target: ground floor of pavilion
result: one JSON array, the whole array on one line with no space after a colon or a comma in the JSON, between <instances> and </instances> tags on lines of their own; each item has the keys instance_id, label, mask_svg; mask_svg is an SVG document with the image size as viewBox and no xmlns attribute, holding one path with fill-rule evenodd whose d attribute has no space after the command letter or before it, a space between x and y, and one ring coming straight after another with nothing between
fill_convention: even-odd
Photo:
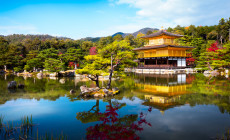
<instances>
[{"instance_id":1,"label":"ground floor of pavilion","mask_svg":"<svg viewBox=\"0 0 230 140\"><path fill-rule=\"evenodd\" d=\"M139 63L138 68L156 69L168 69L173 68L171 69L176 68L185 68L186 66L186 58L184 57L154 57L150 58L139 58L138 61Z\"/></svg>"}]
</instances>

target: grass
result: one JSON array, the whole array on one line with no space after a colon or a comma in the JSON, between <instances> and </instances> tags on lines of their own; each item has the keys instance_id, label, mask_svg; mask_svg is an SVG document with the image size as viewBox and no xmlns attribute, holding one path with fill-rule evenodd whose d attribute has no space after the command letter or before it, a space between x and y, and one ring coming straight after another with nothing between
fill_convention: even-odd
<instances>
[{"instance_id":1,"label":"grass","mask_svg":"<svg viewBox=\"0 0 230 140\"><path fill-rule=\"evenodd\" d=\"M0 130L3 126L3 124L4 116L1 115L0 118Z\"/></svg>"},{"instance_id":2,"label":"grass","mask_svg":"<svg viewBox=\"0 0 230 140\"><path fill-rule=\"evenodd\" d=\"M1 114L0 116L0 139L7 140L11 140L9 139L15 140L13 139L24 140L66 140L68 139L67 136L62 133L56 137L47 133L43 136L39 136L38 132L38 128L37 131L37 135L36 132L34 134L33 131L37 129L34 129L35 123L34 125L32 114L29 118L29 116L25 116L21 118L21 123L16 125L12 122L8 122L4 124L4 118Z\"/></svg>"},{"instance_id":3,"label":"grass","mask_svg":"<svg viewBox=\"0 0 230 140\"><path fill-rule=\"evenodd\" d=\"M24 127L28 128L33 126L34 124L33 125L32 114L30 118L28 117L30 116L25 116L22 118L21 119L21 126Z\"/></svg>"},{"instance_id":4,"label":"grass","mask_svg":"<svg viewBox=\"0 0 230 140\"><path fill-rule=\"evenodd\" d=\"M230 129L225 130L227 131L221 136L223 137L217 137L216 140L230 140Z\"/></svg>"},{"instance_id":5,"label":"grass","mask_svg":"<svg viewBox=\"0 0 230 140\"><path fill-rule=\"evenodd\" d=\"M68 140L68 137L62 133L58 136L57 137L53 137L53 135L48 135L50 134L46 133L45 136L41 136L40 139L37 137L37 140Z\"/></svg>"}]
</instances>

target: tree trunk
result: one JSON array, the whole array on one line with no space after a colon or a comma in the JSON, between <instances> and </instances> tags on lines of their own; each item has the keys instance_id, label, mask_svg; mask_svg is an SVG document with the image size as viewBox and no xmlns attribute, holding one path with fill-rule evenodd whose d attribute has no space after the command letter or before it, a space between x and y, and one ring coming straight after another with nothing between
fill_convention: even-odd
<instances>
[{"instance_id":1,"label":"tree trunk","mask_svg":"<svg viewBox=\"0 0 230 140\"><path fill-rule=\"evenodd\" d=\"M222 46L222 44L223 40L222 42L223 39L221 35L220 39L221 43Z\"/></svg>"},{"instance_id":2,"label":"tree trunk","mask_svg":"<svg viewBox=\"0 0 230 140\"><path fill-rule=\"evenodd\" d=\"M207 62L209 70L213 70L211 67L209 62Z\"/></svg>"},{"instance_id":3,"label":"tree trunk","mask_svg":"<svg viewBox=\"0 0 230 140\"><path fill-rule=\"evenodd\" d=\"M94 81L96 82L96 87L99 87L99 81L98 80Z\"/></svg>"},{"instance_id":4,"label":"tree trunk","mask_svg":"<svg viewBox=\"0 0 230 140\"><path fill-rule=\"evenodd\" d=\"M97 98L96 105L96 111L98 114L99 110L99 100Z\"/></svg>"},{"instance_id":5,"label":"tree trunk","mask_svg":"<svg viewBox=\"0 0 230 140\"><path fill-rule=\"evenodd\" d=\"M5 64L4 67L5 71L7 71L7 66Z\"/></svg>"},{"instance_id":6,"label":"tree trunk","mask_svg":"<svg viewBox=\"0 0 230 140\"><path fill-rule=\"evenodd\" d=\"M230 40L230 28L229 30L229 42Z\"/></svg>"},{"instance_id":7,"label":"tree trunk","mask_svg":"<svg viewBox=\"0 0 230 140\"><path fill-rule=\"evenodd\" d=\"M99 88L99 84L98 75L96 75L96 80L95 80L97 88L98 86Z\"/></svg>"},{"instance_id":8,"label":"tree trunk","mask_svg":"<svg viewBox=\"0 0 230 140\"><path fill-rule=\"evenodd\" d=\"M112 58L113 60L112 55L111 53L111 66L109 78L109 81L106 88L109 89L111 86L111 82L113 71L113 69Z\"/></svg>"},{"instance_id":9,"label":"tree trunk","mask_svg":"<svg viewBox=\"0 0 230 140\"><path fill-rule=\"evenodd\" d=\"M74 62L75 68L73 69L77 69L77 64L78 63Z\"/></svg>"},{"instance_id":10,"label":"tree trunk","mask_svg":"<svg viewBox=\"0 0 230 140\"><path fill-rule=\"evenodd\" d=\"M109 81L106 88L109 89L111 86L111 81L113 72L112 69L110 70Z\"/></svg>"}]
</instances>

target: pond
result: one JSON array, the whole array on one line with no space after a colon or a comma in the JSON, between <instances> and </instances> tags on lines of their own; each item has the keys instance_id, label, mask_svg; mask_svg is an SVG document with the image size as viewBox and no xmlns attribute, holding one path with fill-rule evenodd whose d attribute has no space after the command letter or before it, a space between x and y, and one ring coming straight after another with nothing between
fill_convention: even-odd
<instances>
[{"instance_id":1,"label":"pond","mask_svg":"<svg viewBox=\"0 0 230 140\"><path fill-rule=\"evenodd\" d=\"M0 128L0 139L8 139L22 135L31 138L43 138L47 136L57 138L65 135L69 139L90 139L94 138L109 139L163 139L167 140L172 139L181 140L188 139L195 140L214 139L222 137L229 131L230 125L230 79L223 77L206 77L202 74L189 74L167 75L145 74L131 74L126 77L112 82L112 87L117 87L121 90L119 94L113 97L92 99L94 98L80 98L80 86L85 85L89 87L94 87L95 83L85 78L81 79L76 77L70 78L56 78L50 79L48 78L40 79L28 77L20 77L9 75L0 75L0 117L4 119L2 123L13 128L19 126L24 116L32 117L33 125L28 132L15 132L8 136L4 134L3 128ZM25 89L7 90L7 83L13 80L25 85ZM105 86L107 82L105 79L100 81L100 86ZM77 90L75 94L69 94L71 89Z\"/></svg>"}]
</instances>

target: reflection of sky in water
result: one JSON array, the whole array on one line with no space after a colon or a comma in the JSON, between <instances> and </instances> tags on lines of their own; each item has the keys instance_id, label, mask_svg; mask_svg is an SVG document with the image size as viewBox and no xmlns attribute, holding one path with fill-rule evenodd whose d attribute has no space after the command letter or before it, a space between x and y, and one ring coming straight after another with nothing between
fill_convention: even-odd
<instances>
[{"instance_id":1,"label":"reflection of sky in water","mask_svg":"<svg viewBox=\"0 0 230 140\"><path fill-rule=\"evenodd\" d=\"M212 136L215 136L219 133L223 132L230 124L230 118L228 114L221 114L216 106L208 105L191 107L188 105L183 105L185 106L175 107L175 108L166 110L163 115L159 110L153 108L153 111L147 115L147 121L151 123L153 127L145 126L143 131L138 134L144 139L208 139ZM76 118L76 113L89 110L96 104L96 100L81 101L70 102L66 97L62 97L56 101L40 100L40 101L24 99L20 99L13 101L9 101L4 104L0 106L0 114L4 114L6 121L11 120L20 120L21 116L33 114L33 121L39 124L38 128L40 133L50 132L54 134L58 132L63 132L71 138L77 137L84 139L87 127L91 126L96 124L96 122L83 124L78 120ZM126 104L127 105L119 110L119 115L123 116L127 114L138 114L142 112L146 113L148 108L147 106L140 105L143 101L135 97L132 101L126 98L118 101ZM105 106L109 104L100 100L99 106L100 108L100 112L105 112Z\"/></svg>"},{"instance_id":2,"label":"reflection of sky in water","mask_svg":"<svg viewBox=\"0 0 230 140\"><path fill-rule=\"evenodd\" d=\"M152 125L151 129L146 129L142 132L142 136L145 140L146 139L151 137L157 139L209 139L213 137L217 136L217 133L222 134L224 130L230 126L230 119L229 114L222 114L220 115L218 108L214 106L210 105L206 106L200 106L192 107L188 106L176 107L165 112L164 115L160 114L159 111L153 111L150 116L149 114L147 119Z\"/></svg>"},{"instance_id":3,"label":"reflection of sky in water","mask_svg":"<svg viewBox=\"0 0 230 140\"><path fill-rule=\"evenodd\" d=\"M34 100L24 99L18 99L16 100L12 100L7 102L3 105L0 106L0 114L4 114L5 118L6 121L13 120L19 120L22 116L27 115L33 114L33 116L43 115L47 114L51 114L51 113L56 111L56 110L53 106L52 108L52 104L49 104L49 101L45 100L47 101L42 100L38 101L33 99Z\"/></svg>"}]
</instances>

